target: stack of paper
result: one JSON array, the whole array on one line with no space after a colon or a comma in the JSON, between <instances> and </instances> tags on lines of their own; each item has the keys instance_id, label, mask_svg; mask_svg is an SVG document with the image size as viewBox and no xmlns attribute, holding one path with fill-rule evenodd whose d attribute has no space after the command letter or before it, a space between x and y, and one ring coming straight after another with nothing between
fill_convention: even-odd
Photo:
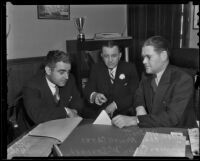
<instances>
[{"instance_id":1,"label":"stack of paper","mask_svg":"<svg viewBox=\"0 0 200 161\"><path fill-rule=\"evenodd\" d=\"M190 140L191 148L193 155L199 155L199 128L191 128L193 129L188 129L189 138Z\"/></svg>"},{"instance_id":2,"label":"stack of paper","mask_svg":"<svg viewBox=\"0 0 200 161\"><path fill-rule=\"evenodd\" d=\"M165 134L157 133L146 132L141 144L140 145L136 150L134 154L134 156L150 156L169 157L185 157L185 147L186 137L184 136L174 136L169 134Z\"/></svg>"},{"instance_id":3,"label":"stack of paper","mask_svg":"<svg viewBox=\"0 0 200 161\"><path fill-rule=\"evenodd\" d=\"M83 117L73 117L75 118L70 118L60 119L54 120L39 124L38 126L29 132L29 135L34 136L39 136L52 137L57 139L61 142L63 142L80 122L81 122L82 118Z\"/></svg>"}]
</instances>

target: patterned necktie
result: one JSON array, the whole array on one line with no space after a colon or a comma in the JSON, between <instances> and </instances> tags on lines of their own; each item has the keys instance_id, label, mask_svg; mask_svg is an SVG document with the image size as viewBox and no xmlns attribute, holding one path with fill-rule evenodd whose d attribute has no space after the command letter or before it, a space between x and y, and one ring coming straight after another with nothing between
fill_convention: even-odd
<instances>
[{"instance_id":1,"label":"patterned necktie","mask_svg":"<svg viewBox=\"0 0 200 161\"><path fill-rule=\"evenodd\" d=\"M114 75L114 69L110 69L109 72L111 83L113 84L115 78Z\"/></svg>"},{"instance_id":2,"label":"patterned necktie","mask_svg":"<svg viewBox=\"0 0 200 161\"><path fill-rule=\"evenodd\" d=\"M56 85L55 88L54 99L57 104L58 103L60 98L59 93L59 89Z\"/></svg>"}]
</instances>

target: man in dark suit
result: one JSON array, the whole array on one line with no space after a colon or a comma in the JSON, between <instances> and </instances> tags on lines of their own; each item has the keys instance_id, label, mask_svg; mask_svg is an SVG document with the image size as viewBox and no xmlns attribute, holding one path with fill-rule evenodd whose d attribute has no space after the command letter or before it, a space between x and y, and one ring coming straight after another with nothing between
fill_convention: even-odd
<instances>
[{"instance_id":1,"label":"man in dark suit","mask_svg":"<svg viewBox=\"0 0 200 161\"><path fill-rule=\"evenodd\" d=\"M113 124L121 128L125 126L137 125L140 127L183 127L187 128L196 127L196 121L194 108L193 103L193 85L194 87L193 78L179 68L169 64L169 43L162 37L158 36L154 36L146 40L143 45L142 50L143 63L146 69L146 73L142 75L142 78L139 87L136 92L134 106L136 110L136 116L127 116L119 115L112 119Z\"/></svg>"},{"instance_id":2,"label":"man in dark suit","mask_svg":"<svg viewBox=\"0 0 200 161\"><path fill-rule=\"evenodd\" d=\"M24 85L23 91L23 95L24 105L27 113L32 122L36 125L40 123L56 119L59 119L69 117L75 117L80 114L83 107L83 102L77 89L73 75L70 74L71 66L69 54L62 51L56 50L52 50L54 51L49 51L46 57L45 68L43 71L39 72L30 80Z\"/></svg>"},{"instance_id":3,"label":"man in dark suit","mask_svg":"<svg viewBox=\"0 0 200 161\"><path fill-rule=\"evenodd\" d=\"M117 114L128 114L133 104L133 98L135 91L138 86L138 79L136 69L134 64L129 63L120 61L121 55L120 49L118 45L113 41L107 41L109 42L102 47L102 51L101 56L103 61L96 64L92 67L90 75L89 80L84 90L84 94L86 98L90 103L95 111L93 117L95 117L104 109L111 117Z\"/></svg>"}]
</instances>

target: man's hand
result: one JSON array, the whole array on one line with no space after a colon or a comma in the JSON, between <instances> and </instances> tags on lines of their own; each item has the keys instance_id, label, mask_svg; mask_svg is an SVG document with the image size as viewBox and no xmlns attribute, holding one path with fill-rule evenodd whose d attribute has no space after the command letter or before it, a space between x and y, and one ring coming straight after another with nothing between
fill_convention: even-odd
<instances>
[{"instance_id":1,"label":"man's hand","mask_svg":"<svg viewBox=\"0 0 200 161\"><path fill-rule=\"evenodd\" d=\"M114 101L106 107L105 110L107 113L108 114L112 117L114 112L117 108L117 106L115 102Z\"/></svg>"},{"instance_id":2,"label":"man's hand","mask_svg":"<svg viewBox=\"0 0 200 161\"><path fill-rule=\"evenodd\" d=\"M125 126L129 127L127 126L137 125L137 117L133 116L118 115L116 116L112 119L112 123L116 126L120 128L127 127Z\"/></svg>"},{"instance_id":3,"label":"man's hand","mask_svg":"<svg viewBox=\"0 0 200 161\"><path fill-rule=\"evenodd\" d=\"M95 102L97 105L101 105L106 102L107 102L107 98L103 95L105 94L99 93L97 93L95 98Z\"/></svg>"},{"instance_id":4,"label":"man's hand","mask_svg":"<svg viewBox=\"0 0 200 161\"><path fill-rule=\"evenodd\" d=\"M73 117L78 117L80 115L77 114L77 110L68 108L66 108L67 113L68 117L72 118Z\"/></svg>"}]
</instances>

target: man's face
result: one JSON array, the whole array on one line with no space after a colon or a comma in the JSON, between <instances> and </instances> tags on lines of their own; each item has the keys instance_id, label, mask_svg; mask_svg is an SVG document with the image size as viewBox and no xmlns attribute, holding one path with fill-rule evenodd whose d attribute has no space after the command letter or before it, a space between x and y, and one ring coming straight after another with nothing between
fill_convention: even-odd
<instances>
[{"instance_id":1,"label":"man's face","mask_svg":"<svg viewBox=\"0 0 200 161\"><path fill-rule=\"evenodd\" d=\"M69 73L71 69L71 64L62 62L58 62L55 64L55 68L51 68L47 66L45 67L47 68L46 71L47 76L51 82L59 86L64 86L66 83L69 77Z\"/></svg>"},{"instance_id":2,"label":"man's face","mask_svg":"<svg viewBox=\"0 0 200 161\"><path fill-rule=\"evenodd\" d=\"M121 52L120 54L118 47L116 46L111 47L113 48L109 47L104 47L102 48L102 52L101 57L102 55L103 60L107 67L111 69L117 66L119 61L121 57Z\"/></svg>"},{"instance_id":3,"label":"man's face","mask_svg":"<svg viewBox=\"0 0 200 161\"><path fill-rule=\"evenodd\" d=\"M155 74L159 72L163 69L164 63L163 56L162 58L162 53L158 53L155 51L153 46L144 46L142 49L143 64L144 64L146 71L146 73L151 74Z\"/></svg>"}]
</instances>

